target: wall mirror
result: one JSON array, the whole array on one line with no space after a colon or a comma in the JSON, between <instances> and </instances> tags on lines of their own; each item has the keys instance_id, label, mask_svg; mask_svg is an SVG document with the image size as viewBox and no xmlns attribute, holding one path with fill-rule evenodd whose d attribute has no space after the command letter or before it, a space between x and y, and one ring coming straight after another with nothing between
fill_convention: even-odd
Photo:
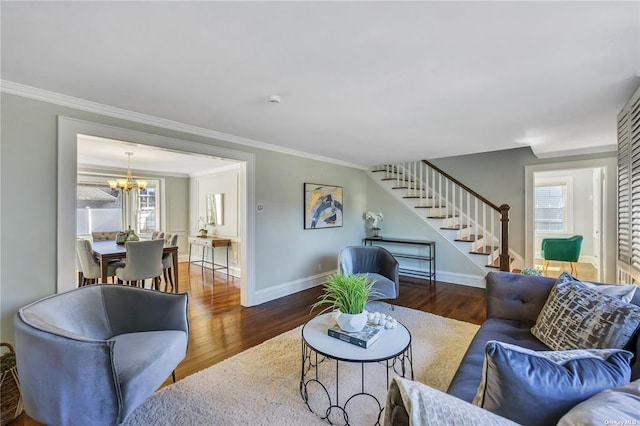
<instances>
[{"instance_id":1,"label":"wall mirror","mask_svg":"<svg viewBox=\"0 0 640 426\"><path fill-rule=\"evenodd\" d=\"M216 194L207 194L206 198L207 210L207 225L223 225L223 193L218 193Z\"/></svg>"}]
</instances>

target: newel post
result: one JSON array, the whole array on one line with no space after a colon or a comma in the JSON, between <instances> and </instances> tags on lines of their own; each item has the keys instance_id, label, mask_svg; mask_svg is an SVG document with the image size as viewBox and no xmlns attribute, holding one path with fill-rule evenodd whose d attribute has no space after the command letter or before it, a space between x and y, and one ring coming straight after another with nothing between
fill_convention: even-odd
<instances>
[{"instance_id":1,"label":"newel post","mask_svg":"<svg viewBox=\"0 0 640 426\"><path fill-rule=\"evenodd\" d=\"M508 236L508 229L509 215L510 205L504 204L499 207L500 214L501 216L500 220L501 224L501 251L499 257L499 267L500 271L510 271L510 265Z\"/></svg>"}]
</instances>

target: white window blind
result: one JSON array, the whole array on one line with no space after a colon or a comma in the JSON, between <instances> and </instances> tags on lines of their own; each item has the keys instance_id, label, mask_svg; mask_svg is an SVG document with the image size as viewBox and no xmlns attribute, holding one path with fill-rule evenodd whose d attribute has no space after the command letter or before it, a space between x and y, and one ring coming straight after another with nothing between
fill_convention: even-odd
<instances>
[{"instance_id":1,"label":"white window blind","mask_svg":"<svg viewBox=\"0 0 640 426\"><path fill-rule=\"evenodd\" d=\"M566 232L566 205L567 189L565 184L550 184L548 185L537 185L535 189L535 230L549 232Z\"/></svg>"}]
</instances>

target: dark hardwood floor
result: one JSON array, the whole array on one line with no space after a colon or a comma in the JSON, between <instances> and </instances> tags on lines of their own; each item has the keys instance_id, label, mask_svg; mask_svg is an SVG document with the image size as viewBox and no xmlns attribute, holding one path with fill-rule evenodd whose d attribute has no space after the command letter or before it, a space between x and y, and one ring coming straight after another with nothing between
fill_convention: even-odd
<instances>
[{"instance_id":1,"label":"dark hardwood floor","mask_svg":"<svg viewBox=\"0 0 640 426\"><path fill-rule=\"evenodd\" d=\"M189 274L186 263L180 263L180 290L189 292L190 341L186 357L176 370L177 381L304 323L314 315L309 310L321 292L321 286L250 308L240 306L240 292L231 277L227 286L225 275L216 273L213 286L211 271L206 269L203 275L199 267L192 267ZM406 279L401 282L400 297L394 301L395 304L459 320L480 324L485 320L485 291L481 289L439 282L431 286L423 281ZM24 414L10 425L38 425ZM172 383L169 378L162 386Z\"/></svg>"}]
</instances>

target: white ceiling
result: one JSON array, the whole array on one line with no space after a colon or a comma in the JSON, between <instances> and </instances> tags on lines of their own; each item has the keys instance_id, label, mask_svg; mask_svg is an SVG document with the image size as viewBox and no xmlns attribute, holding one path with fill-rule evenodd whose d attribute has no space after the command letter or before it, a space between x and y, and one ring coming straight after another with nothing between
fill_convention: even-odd
<instances>
[{"instance_id":1,"label":"white ceiling","mask_svg":"<svg viewBox=\"0 0 640 426\"><path fill-rule=\"evenodd\" d=\"M531 146L538 156L615 150L616 114L640 83L640 2L40 2L1 2L1 78L9 81L262 142L364 165ZM264 100L273 93L283 97L280 105L267 105Z\"/></svg>"},{"instance_id":2,"label":"white ceiling","mask_svg":"<svg viewBox=\"0 0 640 426\"><path fill-rule=\"evenodd\" d=\"M207 174L223 168L240 167L236 162L229 161L196 154L187 154L143 145L86 135L79 135L77 142L77 159L79 167L86 169L109 170L126 170L128 166L128 159L127 152L131 152L131 169L135 171L150 172L166 175L184 175L195 176Z\"/></svg>"}]
</instances>

